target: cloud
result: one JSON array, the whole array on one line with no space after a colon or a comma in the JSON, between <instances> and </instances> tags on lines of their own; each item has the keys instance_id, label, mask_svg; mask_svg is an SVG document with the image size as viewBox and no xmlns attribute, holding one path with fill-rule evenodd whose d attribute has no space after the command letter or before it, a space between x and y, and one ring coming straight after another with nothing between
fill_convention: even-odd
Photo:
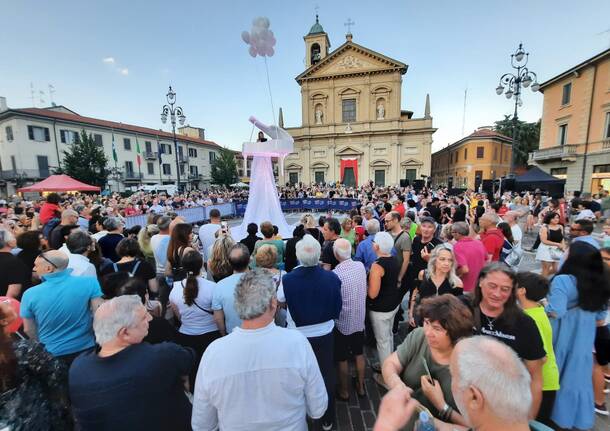
<instances>
[{"instance_id":1,"label":"cloud","mask_svg":"<svg viewBox=\"0 0 610 431\"><path fill-rule=\"evenodd\" d=\"M123 65L119 64L115 58L111 56L107 57L104 57L102 60L103 63L107 65L111 69L122 76L128 76L129 74L129 69Z\"/></svg>"}]
</instances>

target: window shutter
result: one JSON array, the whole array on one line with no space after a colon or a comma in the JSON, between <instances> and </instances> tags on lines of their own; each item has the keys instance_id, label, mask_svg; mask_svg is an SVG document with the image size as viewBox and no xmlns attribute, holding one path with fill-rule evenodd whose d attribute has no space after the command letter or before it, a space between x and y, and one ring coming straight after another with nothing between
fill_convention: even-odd
<instances>
[{"instance_id":1,"label":"window shutter","mask_svg":"<svg viewBox=\"0 0 610 431\"><path fill-rule=\"evenodd\" d=\"M64 130L60 130L60 139L62 143L66 143L65 131Z\"/></svg>"},{"instance_id":2,"label":"window shutter","mask_svg":"<svg viewBox=\"0 0 610 431\"><path fill-rule=\"evenodd\" d=\"M48 128L44 128L45 136L45 141L49 142L50 140L50 133Z\"/></svg>"},{"instance_id":3,"label":"window shutter","mask_svg":"<svg viewBox=\"0 0 610 431\"><path fill-rule=\"evenodd\" d=\"M28 135L30 140L34 140L34 136L33 127L31 126L27 126L28 130Z\"/></svg>"}]
</instances>

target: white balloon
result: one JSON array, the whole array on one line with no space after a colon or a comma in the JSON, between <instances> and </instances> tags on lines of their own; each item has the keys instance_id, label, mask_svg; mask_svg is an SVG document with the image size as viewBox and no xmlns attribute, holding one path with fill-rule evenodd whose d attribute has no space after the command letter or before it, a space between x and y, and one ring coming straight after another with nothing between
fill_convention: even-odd
<instances>
[{"instance_id":1,"label":"white balloon","mask_svg":"<svg viewBox=\"0 0 610 431\"><path fill-rule=\"evenodd\" d=\"M250 44L250 34L246 31L242 31L241 36L242 40L247 44Z\"/></svg>"}]
</instances>

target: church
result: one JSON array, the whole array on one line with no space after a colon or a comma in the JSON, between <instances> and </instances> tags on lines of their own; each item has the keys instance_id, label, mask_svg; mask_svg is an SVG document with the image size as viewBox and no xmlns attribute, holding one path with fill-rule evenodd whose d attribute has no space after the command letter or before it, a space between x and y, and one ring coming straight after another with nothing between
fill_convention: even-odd
<instances>
[{"instance_id":1,"label":"church","mask_svg":"<svg viewBox=\"0 0 610 431\"><path fill-rule=\"evenodd\" d=\"M287 156L284 165L284 178L279 179L283 183L334 183L338 181L348 186L359 186L373 181L377 185L384 185L413 184L413 180L425 180L430 176L432 135L435 131L430 112L430 99L426 97L423 118L413 118L413 111L403 110L401 93L402 77L407 71L408 65L353 42L353 35L348 31L345 42L334 51L330 51L330 40L316 16L316 21L304 39L306 55L306 69L295 78L301 88L302 106L302 126L285 128L295 140L294 152Z\"/></svg>"}]
</instances>

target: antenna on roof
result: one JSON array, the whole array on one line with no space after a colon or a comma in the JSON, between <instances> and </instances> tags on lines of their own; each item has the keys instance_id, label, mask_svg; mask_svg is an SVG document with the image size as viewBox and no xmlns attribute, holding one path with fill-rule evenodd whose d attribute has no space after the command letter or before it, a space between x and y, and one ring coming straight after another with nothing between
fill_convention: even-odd
<instances>
[{"instance_id":1,"label":"antenna on roof","mask_svg":"<svg viewBox=\"0 0 610 431\"><path fill-rule=\"evenodd\" d=\"M35 100L35 94L34 89L33 82L30 82L30 88L32 104L32 107L36 107Z\"/></svg>"},{"instance_id":2,"label":"antenna on roof","mask_svg":"<svg viewBox=\"0 0 610 431\"><path fill-rule=\"evenodd\" d=\"M48 88L49 98L52 106L56 106L56 104L54 102L54 97L55 89L53 85L49 83L48 86Z\"/></svg>"}]
</instances>

